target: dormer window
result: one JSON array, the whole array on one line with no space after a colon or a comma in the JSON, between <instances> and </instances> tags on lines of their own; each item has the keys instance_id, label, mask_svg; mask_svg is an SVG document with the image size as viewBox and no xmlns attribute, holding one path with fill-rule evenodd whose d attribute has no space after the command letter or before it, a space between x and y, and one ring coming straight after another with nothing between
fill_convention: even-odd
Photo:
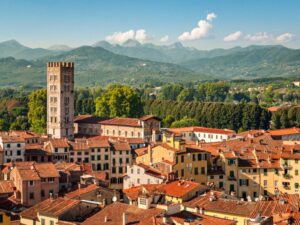
<instances>
[{"instance_id":1,"label":"dormer window","mask_svg":"<svg viewBox=\"0 0 300 225\"><path fill-rule=\"evenodd\" d=\"M29 181L28 184L28 186L32 186L30 187L34 186L34 181Z\"/></svg>"}]
</instances>

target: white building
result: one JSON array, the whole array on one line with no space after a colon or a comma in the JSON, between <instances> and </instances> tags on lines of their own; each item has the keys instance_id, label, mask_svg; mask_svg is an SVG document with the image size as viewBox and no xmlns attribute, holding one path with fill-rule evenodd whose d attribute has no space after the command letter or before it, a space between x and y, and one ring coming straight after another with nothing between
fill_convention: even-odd
<instances>
[{"instance_id":1,"label":"white building","mask_svg":"<svg viewBox=\"0 0 300 225\"><path fill-rule=\"evenodd\" d=\"M24 161L25 143L25 139L21 137L17 136L13 136L8 134L4 134L0 136L0 165L5 163L19 161Z\"/></svg>"},{"instance_id":2,"label":"white building","mask_svg":"<svg viewBox=\"0 0 300 225\"><path fill-rule=\"evenodd\" d=\"M162 183L167 179L167 175L162 174L161 172L151 167L147 166L143 164L139 164L137 165L127 166L127 173L123 180L123 189L127 189L135 186L139 186L145 184L158 184Z\"/></svg>"},{"instance_id":3,"label":"white building","mask_svg":"<svg viewBox=\"0 0 300 225\"><path fill-rule=\"evenodd\" d=\"M233 138L236 136L236 132L232 130L226 129L209 128L203 127L199 127L195 126L193 127L173 128L169 128L165 130L165 131L169 133L173 133L175 135L181 135L183 139L188 140L194 141L211 142L221 142L228 139Z\"/></svg>"}]
</instances>

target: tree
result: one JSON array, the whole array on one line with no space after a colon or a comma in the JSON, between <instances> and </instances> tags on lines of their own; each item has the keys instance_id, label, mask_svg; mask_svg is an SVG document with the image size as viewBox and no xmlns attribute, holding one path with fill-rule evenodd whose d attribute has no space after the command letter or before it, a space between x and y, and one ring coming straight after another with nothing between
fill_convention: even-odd
<instances>
[{"instance_id":1,"label":"tree","mask_svg":"<svg viewBox=\"0 0 300 225\"><path fill-rule=\"evenodd\" d=\"M98 116L113 117L138 117L142 115L143 109L141 99L139 93L134 89L128 86L112 86L99 97L95 99L95 103L96 109L96 113Z\"/></svg>"},{"instance_id":2,"label":"tree","mask_svg":"<svg viewBox=\"0 0 300 225\"><path fill-rule=\"evenodd\" d=\"M171 125L175 120L175 118L173 116L169 115L168 115L163 119L162 123L163 121L163 126L166 127L170 127Z\"/></svg>"},{"instance_id":3,"label":"tree","mask_svg":"<svg viewBox=\"0 0 300 225\"><path fill-rule=\"evenodd\" d=\"M186 117L180 120L174 121L171 125L172 128L185 127L193 126L198 125L197 121L194 119L188 118Z\"/></svg>"},{"instance_id":4,"label":"tree","mask_svg":"<svg viewBox=\"0 0 300 225\"><path fill-rule=\"evenodd\" d=\"M47 92L45 89L41 89L31 93L29 96L29 100L28 107L29 108L28 115L29 125L30 123L31 128L34 132L41 133L45 133L46 129L47 113Z\"/></svg>"}]
</instances>

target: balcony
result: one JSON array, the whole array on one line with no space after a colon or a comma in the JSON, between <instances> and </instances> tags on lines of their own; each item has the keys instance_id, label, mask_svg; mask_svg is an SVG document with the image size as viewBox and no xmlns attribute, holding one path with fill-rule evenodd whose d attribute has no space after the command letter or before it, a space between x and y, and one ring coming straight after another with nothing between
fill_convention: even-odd
<instances>
[{"instance_id":1,"label":"balcony","mask_svg":"<svg viewBox=\"0 0 300 225\"><path fill-rule=\"evenodd\" d=\"M287 164L288 163L283 163L282 166L284 169L292 169L292 166Z\"/></svg>"},{"instance_id":2,"label":"balcony","mask_svg":"<svg viewBox=\"0 0 300 225\"><path fill-rule=\"evenodd\" d=\"M291 179L292 177L292 175L288 174L283 174L283 177L286 179Z\"/></svg>"},{"instance_id":3,"label":"balcony","mask_svg":"<svg viewBox=\"0 0 300 225\"><path fill-rule=\"evenodd\" d=\"M235 181L237 179L233 176L228 176L228 180L231 181Z\"/></svg>"}]
</instances>

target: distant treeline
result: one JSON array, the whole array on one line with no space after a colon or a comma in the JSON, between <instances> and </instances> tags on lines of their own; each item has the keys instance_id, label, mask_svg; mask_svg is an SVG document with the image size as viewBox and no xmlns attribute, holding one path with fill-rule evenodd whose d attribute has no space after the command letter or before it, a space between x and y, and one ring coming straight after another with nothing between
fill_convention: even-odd
<instances>
[{"instance_id":1,"label":"distant treeline","mask_svg":"<svg viewBox=\"0 0 300 225\"><path fill-rule=\"evenodd\" d=\"M300 107L298 106L294 106L296 107L289 107L283 108L273 113L272 118L272 128L277 129L281 128L296 127L300 127Z\"/></svg>"},{"instance_id":2,"label":"distant treeline","mask_svg":"<svg viewBox=\"0 0 300 225\"><path fill-rule=\"evenodd\" d=\"M189 119L193 120L192 124L206 127L225 128L232 129L238 131L243 131L253 129L269 129L269 122L271 118L271 114L265 109L256 104L243 103L237 104L227 103L223 103L191 102L156 100L147 100L144 104L144 114L153 114L165 119L165 123L164 126L172 125L172 119L175 121L187 121L191 123Z\"/></svg>"}]
</instances>

